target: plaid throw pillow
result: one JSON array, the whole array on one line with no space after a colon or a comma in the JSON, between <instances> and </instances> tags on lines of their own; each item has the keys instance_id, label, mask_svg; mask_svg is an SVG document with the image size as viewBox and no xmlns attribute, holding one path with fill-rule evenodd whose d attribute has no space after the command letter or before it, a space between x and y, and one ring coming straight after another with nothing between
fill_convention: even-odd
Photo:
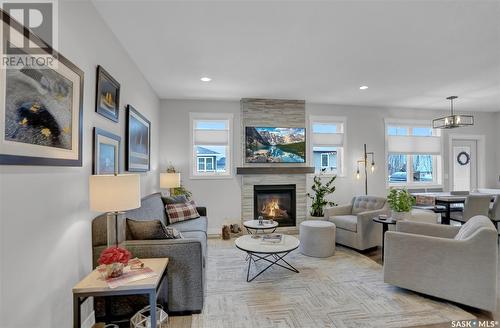
<instances>
[{"instance_id":1,"label":"plaid throw pillow","mask_svg":"<svg viewBox=\"0 0 500 328\"><path fill-rule=\"evenodd\" d=\"M170 224L200 217L195 205L194 201L190 201L185 203L179 204L169 204L165 205L167 214L169 218Z\"/></svg>"}]
</instances>

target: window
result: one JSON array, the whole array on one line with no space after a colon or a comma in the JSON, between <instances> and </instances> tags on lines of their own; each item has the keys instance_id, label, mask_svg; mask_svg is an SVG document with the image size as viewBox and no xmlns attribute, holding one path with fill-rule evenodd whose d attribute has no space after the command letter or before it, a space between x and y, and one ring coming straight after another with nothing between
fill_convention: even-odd
<instances>
[{"instance_id":1,"label":"window","mask_svg":"<svg viewBox=\"0 0 500 328\"><path fill-rule=\"evenodd\" d=\"M231 166L232 124L232 114L202 113L190 113L191 125L192 155L192 167L191 178L207 178L226 177L231 176Z\"/></svg>"},{"instance_id":2,"label":"window","mask_svg":"<svg viewBox=\"0 0 500 328\"><path fill-rule=\"evenodd\" d=\"M316 173L320 173L323 169L325 173L342 175L342 157L345 140L345 118L329 116L310 116L311 136L311 142L312 156L316 172Z\"/></svg>"},{"instance_id":3,"label":"window","mask_svg":"<svg viewBox=\"0 0 500 328\"><path fill-rule=\"evenodd\" d=\"M390 120L386 120L387 160L387 181L389 185L405 185L410 186L437 185L441 184L441 144L440 131L432 129L429 122L396 121Z\"/></svg>"},{"instance_id":4,"label":"window","mask_svg":"<svg viewBox=\"0 0 500 328\"><path fill-rule=\"evenodd\" d=\"M327 153L321 153L321 168L328 168L330 166L329 163L330 162L329 159L329 154Z\"/></svg>"},{"instance_id":5,"label":"window","mask_svg":"<svg viewBox=\"0 0 500 328\"><path fill-rule=\"evenodd\" d=\"M213 157L211 157L197 156L198 162L198 172L213 172L215 171L214 166L215 158Z\"/></svg>"}]
</instances>

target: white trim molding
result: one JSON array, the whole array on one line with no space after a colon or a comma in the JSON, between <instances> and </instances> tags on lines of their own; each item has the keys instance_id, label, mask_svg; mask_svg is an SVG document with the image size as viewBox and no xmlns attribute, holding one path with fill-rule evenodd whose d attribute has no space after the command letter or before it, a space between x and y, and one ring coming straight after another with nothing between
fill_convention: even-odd
<instances>
[{"instance_id":1,"label":"white trim molding","mask_svg":"<svg viewBox=\"0 0 500 328\"><path fill-rule=\"evenodd\" d=\"M340 178L345 176L346 172L345 163L345 155L348 143L347 136L347 117L343 116L325 115L310 115L312 114L306 116L306 123L308 127L306 131L308 135L307 139L307 147L310 166L315 166L313 150L314 145L323 146L332 145L330 146L338 148L337 155L337 172L328 172L323 176L332 176L334 175ZM341 128L335 133L325 133L322 135L313 133L313 123L337 124ZM319 143L317 144L313 143L315 139Z\"/></svg>"},{"instance_id":2,"label":"white trim molding","mask_svg":"<svg viewBox=\"0 0 500 328\"><path fill-rule=\"evenodd\" d=\"M386 189L393 187L422 188L441 188L444 184L444 167L443 162L444 142L442 136L441 130L432 128L432 120L412 119L390 118L384 118L384 145L385 181ZM416 182L409 181L400 183L396 182L390 183L387 169L389 152L389 142L401 141L406 140L409 144L409 148L407 152L403 152L400 144L396 152L409 156L424 152L433 156L434 161L433 165L435 173L431 182ZM413 127L423 127L432 129L432 132L432 136L426 137L413 136L410 134L407 136L388 136L388 126ZM431 147L424 142L422 142L422 138L428 138L433 143ZM411 158L408 158L408 165L412 163ZM408 178L413 168L409 168ZM407 132L411 133L411 129ZM424 151L428 147L428 151Z\"/></svg>"},{"instance_id":3,"label":"white trim molding","mask_svg":"<svg viewBox=\"0 0 500 328\"><path fill-rule=\"evenodd\" d=\"M486 165L485 161L486 155L486 139L485 135L459 134L448 134L448 182L449 190L452 190L453 186L452 176L451 176L453 169L453 161L454 163L452 147L453 140L472 140L477 142L477 183L477 188L485 188L486 184Z\"/></svg>"},{"instance_id":4,"label":"white trim molding","mask_svg":"<svg viewBox=\"0 0 500 328\"><path fill-rule=\"evenodd\" d=\"M189 179L229 179L233 177L234 173L233 157L234 149L234 113L209 113L189 112L189 124L190 132L189 130L190 141L188 150L189 154ZM194 122L198 120L211 121L228 121L227 134L227 138L226 150L226 172L223 173L219 172L208 172L201 174L195 174L195 170L197 169L197 162L194 158L196 157L195 142L195 135ZM214 139L214 146L221 146L221 139L219 135L211 135Z\"/></svg>"}]
</instances>

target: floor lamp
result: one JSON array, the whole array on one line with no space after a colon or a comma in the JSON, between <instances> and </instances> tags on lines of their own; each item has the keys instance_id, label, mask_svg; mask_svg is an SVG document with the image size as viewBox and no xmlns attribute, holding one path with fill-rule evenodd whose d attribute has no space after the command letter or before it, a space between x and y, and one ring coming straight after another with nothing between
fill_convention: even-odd
<instances>
[{"instance_id":1,"label":"floor lamp","mask_svg":"<svg viewBox=\"0 0 500 328\"><path fill-rule=\"evenodd\" d=\"M367 152L367 146L368 145L364 144L364 154L363 159L361 159L357 161L357 168L356 177L359 181L360 177L360 163L364 165L364 170L365 176L364 174L365 182L365 195L368 195L368 172L367 168L368 164L368 155L372 156L371 157L371 172L373 173L375 169L374 154L374 152Z\"/></svg>"},{"instance_id":2,"label":"floor lamp","mask_svg":"<svg viewBox=\"0 0 500 328\"><path fill-rule=\"evenodd\" d=\"M114 175L92 175L89 180L90 206L91 210L107 213L107 241L108 247L113 245L118 246L118 217L125 211L138 208L141 206L140 176L135 174L118 174Z\"/></svg>"}]
</instances>

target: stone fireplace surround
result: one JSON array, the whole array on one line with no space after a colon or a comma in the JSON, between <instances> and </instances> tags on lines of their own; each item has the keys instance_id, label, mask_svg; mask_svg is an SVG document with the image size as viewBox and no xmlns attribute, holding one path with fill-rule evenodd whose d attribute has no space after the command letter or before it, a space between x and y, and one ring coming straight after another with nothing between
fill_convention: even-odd
<instances>
[{"instance_id":1,"label":"stone fireplace surround","mask_svg":"<svg viewBox=\"0 0 500 328\"><path fill-rule=\"evenodd\" d=\"M307 207L306 190L307 174L315 172L308 164L310 160L306 154L306 163L245 163L245 138L244 131L247 126L260 127L287 127L306 128L305 101L301 100L287 100L245 98L240 100L241 112L241 155L242 167L237 168L237 174L242 176L241 191L241 217L243 221L254 219L254 185L296 185L296 203L295 207L296 221L295 227L287 227L279 228L280 230L295 229L306 219ZM307 150L309 141L306 135L306 148Z\"/></svg>"}]
</instances>

